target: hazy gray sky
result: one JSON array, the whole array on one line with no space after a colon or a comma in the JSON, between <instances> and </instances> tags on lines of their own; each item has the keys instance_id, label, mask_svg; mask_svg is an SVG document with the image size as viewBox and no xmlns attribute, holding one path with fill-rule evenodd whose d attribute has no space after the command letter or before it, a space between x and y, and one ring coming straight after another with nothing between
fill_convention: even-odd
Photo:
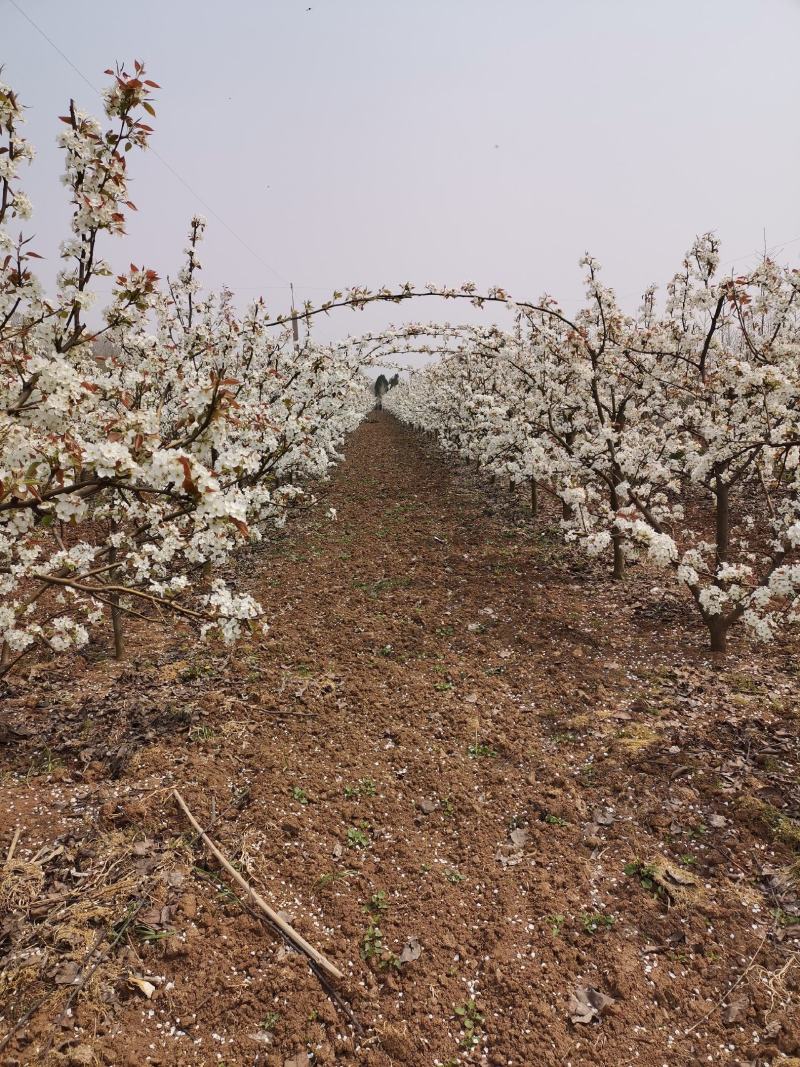
<instances>
[{"instance_id":1,"label":"hazy gray sky","mask_svg":"<svg viewBox=\"0 0 800 1067\"><path fill-rule=\"evenodd\" d=\"M262 292L278 311L288 307L288 279L302 296L319 301L334 287L419 282L502 284L522 299L550 290L571 311L582 295L578 258L589 249L604 265L604 279L630 305L648 281L666 282L696 233L714 228L723 241L723 261L749 261L763 246L787 242L784 258L800 257L800 0L260 0L127 0L18 0L19 5L95 86L115 60L143 59L160 90L152 146L262 259L254 258L153 153L132 155L130 166L138 212L131 217L127 240L103 242L112 264L136 262L166 273L177 269L189 216L199 210L210 220L202 256L206 284L227 284L243 297ZM27 130L39 153L23 182L35 205L31 228L50 271L69 216L55 137L68 98L99 113L99 97L8 0L0 0L3 75L29 107ZM388 309L330 319L320 334L329 337L437 312L421 305L414 310ZM438 317L466 317L447 304Z\"/></svg>"}]
</instances>

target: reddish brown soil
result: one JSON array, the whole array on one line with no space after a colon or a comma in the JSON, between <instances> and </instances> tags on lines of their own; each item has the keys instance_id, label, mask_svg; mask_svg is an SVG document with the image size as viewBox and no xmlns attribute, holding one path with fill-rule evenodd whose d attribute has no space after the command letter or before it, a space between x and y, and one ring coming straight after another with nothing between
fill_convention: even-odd
<instances>
[{"instance_id":1,"label":"reddish brown soil","mask_svg":"<svg viewBox=\"0 0 800 1067\"><path fill-rule=\"evenodd\" d=\"M562 547L546 515L534 523L519 501L443 460L434 445L379 414L355 433L323 503L238 564L237 584L256 591L272 616L270 633L233 650L197 645L189 632L132 634L130 662L115 665L100 648L79 661L42 664L7 684L0 736L0 862L18 825L21 838L0 882L0 1036L31 1010L0 1057L4 1064L322 1064L660 1065L797 1063L800 1055L800 950L797 660L788 644L761 653L735 646L723 664L711 663L687 605L652 589L658 579L635 571L621 589ZM237 902L169 796L173 784L262 895L347 974L337 987L361 1029L330 999L306 962ZM572 995L590 986L612 999L591 1022L575 1022ZM419 958L396 962L412 938L419 942ZM153 981L149 1001L130 976ZM64 1016L70 988L86 982Z\"/></svg>"}]
</instances>

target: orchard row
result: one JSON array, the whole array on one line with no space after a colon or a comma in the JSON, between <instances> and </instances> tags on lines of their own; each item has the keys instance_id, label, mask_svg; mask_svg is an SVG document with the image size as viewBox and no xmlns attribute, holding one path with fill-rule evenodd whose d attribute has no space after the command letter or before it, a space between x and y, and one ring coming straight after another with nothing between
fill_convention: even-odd
<instances>
[{"instance_id":1,"label":"orchard row","mask_svg":"<svg viewBox=\"0 0 800 1067\"><path fill-rule=\"evenodd\" d=\"M530 483L534 504L540 491L559 498L564 534L601 562L608 552L615 577L622 579L629 561L643 559L687 589L708 630L712 649L724 651L729 629L741 620L758 639L770 640L784 621L798 621L800 610L800 272L765 259L744 275L721 276L718 241L709 233L696 241L658 303L654 287L646 291L637 314L623 314L612 290L601 284L597 262L585 258L586 296L583 308L570 317L547 295L535 305L508 302L515 319L513 330L417 326L387 342L392 347L436 352L442 358L386 397L386 405L405 421L436 434L444 447L518 483Z\"/></svg>"},{"instance_id":2,"label":"orchard row","mask_svg":"<svg viewBox=\"0 0 800 1067\"><path fill-rule=\"evenodd\" d=\"M111 303L87 325L96 281L112 273L100 254L100 237L122 233L129 210L127 154L147 146L154 84L138 62L132 73L110 70L103 126L71 104L59 139L66 159L63 180L73 204L72 231L62 245L56 294L46 296L33 268L38 257L27 238L10 235L32 211L17 179L33 152L21 133L23 109L10 87L0 85L0 595L1 674L36 647L58 652L87 643L93 630L112 619L118 655L122 652L124 617L161 618L179 616L228 640L263 622L261 605L224 582L221 573L234 548L260 540L266 527L284 522L288 508L335 462L340 444L371 404L358 345L338 347L295 342L285 320L271 321L260 299L238 315L230 293L202 296L199 248L206 222L192 218L182 268L162 285L155 272L133 265L115 279Z\"/></svg>"},{"instance_id":3,"label":"orchard row","mask_svg":"<svg viewBox=\"0 0 800 1067\"><path fill-rule=\"evenodd\" d=\"M25 235L11 236L32 211L18 179L33 150L22 134L23 108L9 86L0 89L0 676L35 648L58 652L83 644L110 618L118 655L123 651L123 619L180 617L227 640L264 623L263 607L223 579L230 556L240 545L257 542L299 500L313 501L313 482L326 476L344 439L374 402L360 367L411 353L436 354L436 362L387 394L384 403L403 419L438 436L443 446L502 476L558 499L564 532L600 562L607 552L619 579L632 559L646 560L689 590L716 650L724 649L729 628L740 620L761 640L800 614L800 273L765 259L746 275L722 276L715 237L698 239L659 302L650 288L635 316L623 312L587 257L585 306L569 317L549 295L532 304L514 300L502 289L448 288L351 289L300 313L308 325L334 308L430 298L502 306L510 315L511 328L419 324L326 345L293 336L290 318L271 318L260 299L240 314L230 292L205 293L199 250L206 222L192 218L181 270L163 283L153 271L133 265L115 278L110 305L92 312L97 280L112 275L100 252L103 238L123 233L128 211L127 154L147 147L155 85L138 62L132 72L110 70L103 125L71 104L63 122L64 181L74 211L54 294L46 295L34 269L38 255Z\"/></svg>"}]
</instances>

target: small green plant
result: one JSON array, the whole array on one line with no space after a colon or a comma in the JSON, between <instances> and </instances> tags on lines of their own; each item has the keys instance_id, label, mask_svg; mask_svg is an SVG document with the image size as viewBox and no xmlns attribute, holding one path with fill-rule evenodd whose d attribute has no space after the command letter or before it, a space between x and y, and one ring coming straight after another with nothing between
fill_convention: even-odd
<instances>
[{"instance_id":1,"label":"small green plant","mask_svg":"<svg viewBox=\"0 0 800 1067\"><path fill-rule=\"evenodd\" d=\"M733 690L739 693L753 694L759 691L758 683L749 675L737 674L729 676L729 682Z\"/></svg>"},{"instance_id":2,"label":"small green plant","mask_svg":"<svg viewBox=\"0 0 800 1067\"><path fill-rule=\"evenodd\" d=\"M691 867L697 864L697 858L693 855L688 853L684 853L679 856L679 862L682 866L687 867Z\"/></svg>"},{"instance_id":3,"label":"small green plant","mask_svg":"<svg viewBox=\"0 0 800 1067\"><path fill-rule=\"evenodd\" d=\"M260 1029L268 1033L273 1031L280 1018L280 1013L275 1011L269 1011L260 1022Z\"/></svg>"},{"instance_id":4,"label":"small green plant","mask_svg":"<svg viewBox=\"0 0 800 1067\"><path fill-rule=\"evenodd\" d=\"M454 1007L454 1015L460 1022L463 1032L461 1047L467 1050L473 1049L478 1044L485 1019L483 1015L478 1009L474 998L471 998L462 1005Z\"/></svg>"},{"instance_id":5,"label":"small green plant","mask_svg":"<svg viewBox=\"0 0 800 1067\"><path fill-rule=\"evenodd\" d=\"M455 813L455 808L451 797L448 796L441 801L440 809L444 818L452 818Z\"/></svg>"},{"instance_id":6,"label":"small green plant","mask_svg":"<svg viewBox=\"0 0 800 1067\"><path fill-rule=\"evenodd\" d=\"M209 882L216 888L219 901L223 904L239 902L239 898L227 885L218 874L201 867L196 866L191 869L195 875L201 879ZM236 869L239 865L234 862L232 864Z\"/></svg>"},{"instance_id":7,"label":"small green plant","mask_svg":"<svg viewBox=\"0 0 800 1067\"><path fill-rule=\"evenodd\" d=\"M588 934L593 934L601 930L608 930L613 926L616 920L614 916L601 912L596 912L592 913L582 913L580 918L584 931Z\"/></svg>"},{"instance_id":8,"label":"small green plant","mask_svg":"<svg viewBox=\"0 0 800 1067\"><path fill-rule=\"evenodd\" d=\"M379 915L388 911L388 906L387 892L380 890L374 893L363 909L368 913Z\"/></svg>"},{"instance_id":9,"label":"small green plant","mask_svg":"<svg viewBox=\"0 0 800 1067\"><path fill-rule=\"evenodd\" d=\"M443 681L435 684L435 690L441 692L448 691L453 689L453 683L449 681Z\"/></svg>"},{"instance_id":10,"label":"small green plant","mask_svg":"<svg viewBox=\"0 0 800 1067\"><path fill-rule=\"evenodd\" d=\"M484 743L476 743L468 746L468 754L470 759L477 759L489 757L495 757L499 754L488 745Z\"/></svg>"},{"instance_id":11,"label":"small green plant","mask_svg":"<svg viewBox=\"0 0 800 1067\"><path fill-rule=\"evenodd\" d=\"M554 936L560 936L565 920L565 916L561 914L556 914L549 917L549 923Z\"/></svg>"},{"instance_id":12,"label":"small green plant","mask_svg":"<svg viewBox=\"0 0 800 1067\"><path fill-rule=\"evenodd\" d=\"M379 925L372 920L370 920L362 939L362 959L379 959L383 954L383 931Z\"/></svg>"},{"instance_id":13,"label":"small green plant","mask_svg":"<svg viewBox=\"0 0 800 1067\"><path fill-rule=\"evenodd\" d=\"M378 651L379 655L385 657L389 657L393 654L394 650L392 644L387 644L380 647Z\"/></svg>"},{"instance_id":14,"label":"small green plant","mask_svg":"<svg viewBox=\"0 0 800 1067\"><path fill-rule=\"evenodd\" d=\"M175 935L176 931L170 929L166 930L158 930L146 924L137 924L134 928L134 932L137 938L142 942L148 944L153 944L166 939Z\"/></svg>"},{"instance_id":15,"label":"small green plant","mask_svg":"<svg viewBox=\"0 0 800 1067\"><path fill-rule=\"evenodd\" d=\"M445 873L445 877L451 884L460 884L465 880L465 876L455 869L451 869Z\"/></svg>"},{"instance_id":16,"label":"small green plant","mask_svg":"<svg viewBox=\"0 0 800 1067\"><path fill-rule=\"evenodd\" d=\"M784 911L780 908L775 908L772 913L774 921L776 926L781 927L791 926L797 924L797 917L790 914Z\"/></svg>"},{"instance_id":17,"label":"small green plant","mask_svg":"<svg viewBox=\"0 0 800 1067\"><path fill-rule=\"evenodd\" d=\"M180 672L178 676L180 681L185 682L189 682L197 680L205 675L209 675L213 673L213 668L207 665L199 664L194 664L187 667Z\"/></svg>"},{"instance_id":18,"label":"small green plant","mask_svg":"<svg viewBox=\"0 0 800 1067\"><path fill-rule=\"evenodd\" d=\"M635 860L625 864L623 869L625 874L629 877L633 877L637 878L645 889L650 890L654 890L656 873L655 867L651 864L647 864L639 860Z\"/></svg>"},{"instance_id":19,"label":"small green plant","mask_svg":"<svg viewBox=\"0 0 800 1067\"><path fill-rule=\"evenodd\" d=\"M188 736L190 741L197 743L209 740L215 737L215 731L210 726L198 726L190 729Z\"/></svg>"},{"instance_id":20,"label":"small green plant","mask_svg":"<svg viewBox=\"0 0 800 1067\"><path fill-rule=\"evenodd\" d=\"M292 798L302 805L307 805L309 802L309 798L304 789L298 786L294 786L291 791Z\"/></svg>"},{"instance_id":21,"label":"small green plant","mask_svg":"<svg viewBox=\"0 0 800 1067\"><path fill-rule=\"evenodd\" d=\"M647 891L658 897L666 897L666 892L658 880L655 865L645 863L639 860L635 860L626 864L623 869L625 874L638 880L641 886Z\"/></svg>"},{"instance_id":22,"label":"small green plant","mask_svg":"<svg viewBox=\"0 0 800 1067\"><path fill-rule=\"evenodd\" d=\"M51 748L46 747L32 759L27 775L28 778L44 774L49 774L62 765L62 761L53 752Z\"/></svg>"},{"instance_id":23,"label":"small green plant","mask_svg":"<svg viewBox=\"0 0 800 1067\"><path fill-rule=\"evenodd\" d=\"M360 949L361 956L366 962L370 962L382 969L399 968L400 964L397 956L385 948L382 931L375 921L371 918L362 938Z\"/></svg>"},{"instance_id":24,"label":"small green plant","mask_svg":"<svg viewBox=\"0 0 800 1067\"><path fill-rule=\"evenodd\" d=\"M315 888L319 890L323 889L337 881L343 881L357 872L350 870L334 870L326 872L318 877L315 883Z\"/></svg>"},{"instance_id":25,"label":"small green plant","mask_svg":"<svg viewBox=\"0 0 800 1067\"><path fill-rule=\"evenodd\" d=\"M376 790L374 781L370 778L362 778L359 782L352 786L344 786L344 795L346 799L354 799L363 796L375 796Z\"/></svg>"},{"instance_id":26,"label":"small green plant","mask_svg":"<svg viewBox=\"0 0 800 1067\"><path fill-rule=\"evenodd\" d=\"M544 815L543 820L547 824L559 827L563 827L568 825L568 821L562 817L548 813Z\"/></svg>"},{"instance_id":27,"label":"small green plant","mask_svg":"<svg viewBox=\"0 0 800 1067\"><path fill-rule=\"evenodd\" d=\"M363 849L369 846L370 840L368 834L362 829L358 827L351 827L347 829L346 838L348 847L355 849Z\"/></svg>"}]
</instances>

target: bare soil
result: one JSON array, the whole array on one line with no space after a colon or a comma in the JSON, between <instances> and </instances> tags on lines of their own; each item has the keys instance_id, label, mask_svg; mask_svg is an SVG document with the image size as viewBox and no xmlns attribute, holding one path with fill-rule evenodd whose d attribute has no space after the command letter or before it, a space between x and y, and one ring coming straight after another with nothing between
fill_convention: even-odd
<instances>
[{"instance_id":1,"label":"bare soil","mask_svg":"<svg viewBox=\"0 0 800 1067\"><path fill-rule=\"evenodd\" d=\"M267 605L271 631L232 649L197 644L189 630L131 632L129 661L117 664L98 646L81 657L29 666L0 692L0 865L20 828L12 858L0 871L0 1039L17 1027L0 1056L2 1064L317 1065L667 1065L800 1063L800 797L798 791L800 688L796 643L754 651L734 636L728 657L714 663L688 605L636 567L622 586L561 545L553 516L531 517L521 497L485 483L386 414L376 412L354 435L317 508L296 515L286 529L239 560L233 579ZM333 999L305 960L237 899L238 890L196 839L170 793L174 785L246 879L345 974Z\"/></svg>"}]
</instances>

